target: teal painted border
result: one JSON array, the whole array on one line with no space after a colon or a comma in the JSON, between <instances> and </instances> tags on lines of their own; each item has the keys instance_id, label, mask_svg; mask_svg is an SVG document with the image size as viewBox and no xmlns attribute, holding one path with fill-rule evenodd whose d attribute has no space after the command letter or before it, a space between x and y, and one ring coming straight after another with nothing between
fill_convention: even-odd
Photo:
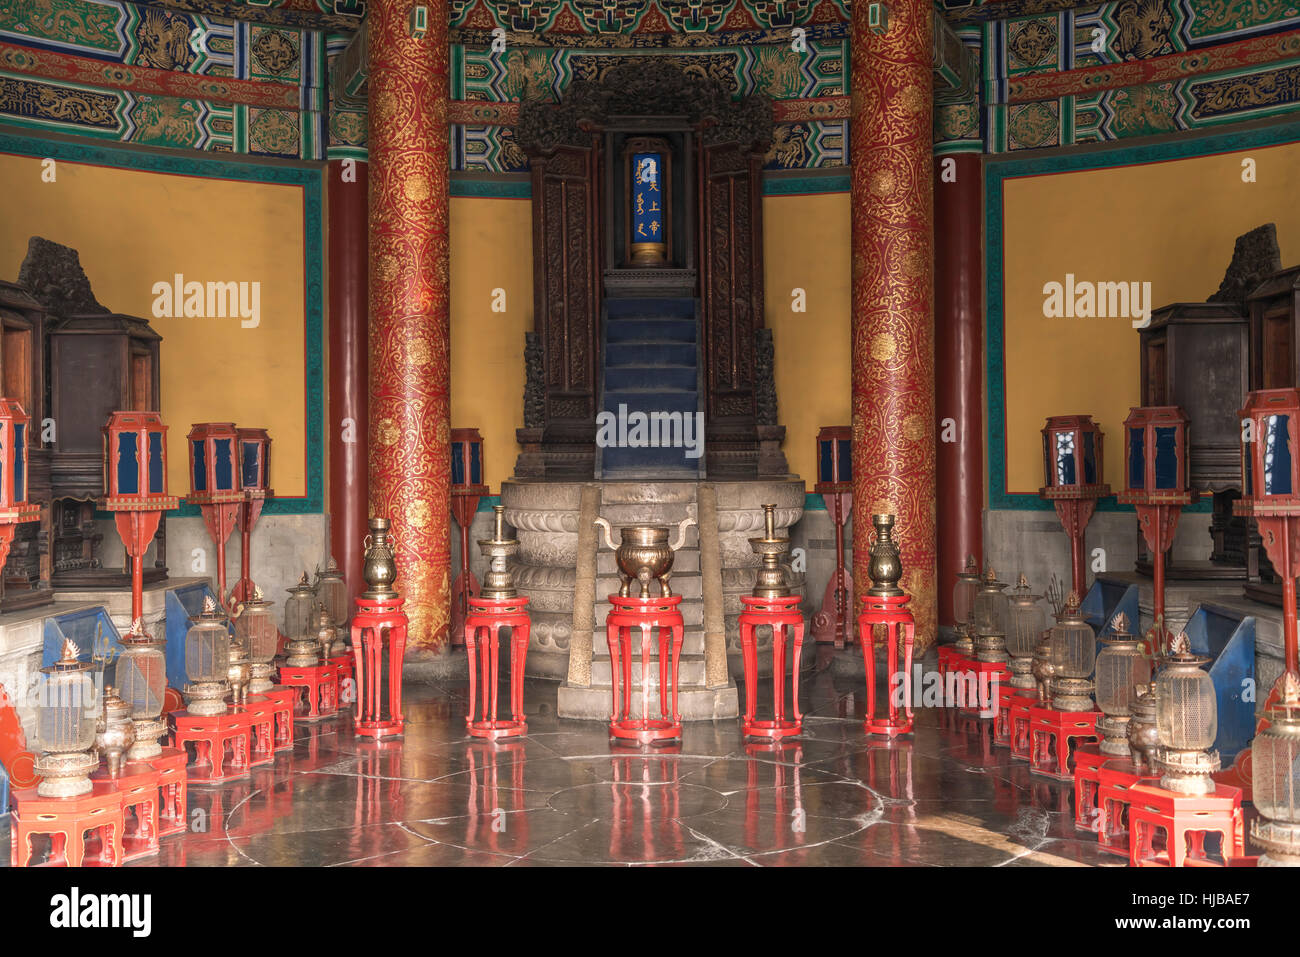
<instances>
[{"instance_id":1,"label":"teal painted border","mask_svg":"<svg viewBox=\"0 0 1300 957\"><path fill-rule=\"evenodd\" d=\"M763 176L762 189L764 196L782 196L848 192L850 188L850 175L846 172L829 176L777 177ZM449 182L449 193L452 198L501 198L524 199L531 198L531 183L527 180L483 180L457 177L454 173Z\"/></svg>"},{"instance_id":2,"label":"teal painted border","mask_svg":"<svg viewBox=\"0 0 1300 957\"><path fill-rule=\"evenodd\" d=\"M113 146L22 136L0 132L0 152L26 156L46 157L101 166L190 176L300 186L304 189L304 262L307 413L306 432L306 496L297 498L273 498L265 504L263 514L316 514L324 512L324 370L323 308L324 296L322 174L319 168L218 160L179 151L170 154L148 151L127 146ZM193 518L201 514L197 506L183 504L169 515Z\"/></svg>"},{"instance_id":3,"label":"teal painted border","mask_svg":"<svg viewBox=\"0 0 1300 957\"><path fill-rule=\"evenodd\" d=\"M801 195L827 193L848 192L850 188L850 174L846 171L841 174L793 177L780 177L764 176L762 182L762 192L764 196Z\"/></svg>"},{"instance_id":4,"label":"teal painted border","mask_svg":"<svg viewBox=\"0 0 1300 957\"><path fill-rule=\"evenodd\" d=\"M461 178L453 174L449 181L449 196L459 198L501 198L524 199L531 198L531 181L527 178L516 180L484 180Z\"/></svg>"},{"instance_id":5,"label":"teal painted border","mask_svg":"<svg viewBox=\"0 0 1300 957\"><path fill-rule=\"evenodd\" d=\"M1005 318L1003 309L1004 241L1004 182L1009 179L1046 174L1103 169L1197 157L1300 142L1300 122L1294 121L1284 124L1202 136L1186 137L1162 142L1085 152L1024 158L987 158L985 165L985 277L986 403L988 410L988 497L990 509L1051 510L1053 505L1033 494L1006 492ZM1113 495L1097 501L1099 511L1133 512L1135 507L1117 504ZM1207 500L1183 509L1187 512L1208 512L1212 504Z\"/></svg>"}]
</instances>

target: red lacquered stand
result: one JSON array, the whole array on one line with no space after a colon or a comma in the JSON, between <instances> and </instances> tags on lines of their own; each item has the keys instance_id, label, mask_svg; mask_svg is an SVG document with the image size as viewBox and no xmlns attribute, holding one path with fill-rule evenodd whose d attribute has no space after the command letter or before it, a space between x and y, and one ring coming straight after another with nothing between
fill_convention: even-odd
<instances>
[{"instance_id":1,"label":"red lacquered stand","mask_svg":"<svg viewBox=\"0 0 1300 957\"><path fill-rule=\"evenodd\" d=\"M774 739L800 734L802 730L802 714L799 708L799 681L801 656L805 628L798 595L769 598L741 595L743 609L739 617L739 626L746 693L746 712L742 719L743 736ZM762 625L771 626L773 639L773 719L755 719L758 674L756 628ZM785 717L784 689L786 670L785 651L787 641L791 641L793 674L792 703L793 719Z\"/></svg>"},{"instance_id":2,"label":"red lacquered stand","mask_svg":"<svg viewBox=\"0 0 1300 957\"><path fill-rule=\"evenodd\" d=\"M937 668L940 674L946 674L949 670L953 670L953 664L956 659L963 658L953 645L944 645L937 648L938 663Z\"/></svg>"},{"instance_id":3,"label":"red lacquered stand","mask_svg":"<svg viewBox=\"0 0 1300 957\"><path fill-rule=\"evenodd\" d=\"M982 689L1009 686L1010 674L1007 664L999 662L987 662L971 659L964 659L959 668L955 669L958 674L970 675L971 679L957 682L958 700L957 704L960 711L982 716L997 703L996 695L992 694L981 696Z\"/></svg>"},{"instance_id":4,"label":"red lacquered stand","mask_svg":"<svg viewBox=\"0 0 1300 957\"><path fill-rule=\"evenodd\" d=\"M274 686L272 690L262 693L259 697L265 700L272 713L274 721L274 751L292 750L294 739L293 710L299 696L298 689Z\"/></svg>"},{"instance_id":5,"label":"red lacquered stand","mask_svg":"<svg viewBox=\"0 0 1300 957\"><path fill-rule=\"evenodd\" d=\"M994 745L1002 747L1010 747L1011 741L1011 713L1012 701L1017 690L1004 681L998 684L997 691L997 702L998 712L994 719L993 740Z\"/></svg>"},{"instance_id":6,"label":"red lacquered stand","mask_svg":"<svg viewBox=\"0 0 1300 957\"><path fill-rule=\"evenodd\" d=\"M352 623L352 645L357 677L357 697L354 724L356 734L373 738L401 735L405 726L401 704L401 685L408 621L402 609L404 600L398 596L371 598L364 595L357 597ZM385 642L388 646L388 718L382 716L383 649Z\"/></svg>"},{"instance_id":7,"label":"red lacquered stand","mask_svg":"<svg viewBox=\"0 0 1300 957\"><path fill-rule=\"evenodd\" d=\"M341 690L344 682L350 680L355 681L355 670L354 655L350 652L345 652L341 654L330 657L324 660L335 667L338 671L338 679Z\"/></svg>"},{"instance_id":8,"label":"red lacquered stand","mask_svg":"<svg viewBox=\"0 0 1300 957\"><path fill-rule=\"evenodd\" d=\"M866 684L866 716L863 727L866 733L891 737L913 732L913 716L910 679L914 642L914 618L907 608L908 596L875 596L868 594L863 597L864 607L858 617L858 627L864 659ZM887 702L887 716L877 716L875 712L876 687L875 682L875 660L876 626L884 626L886 632ZM892 692L892 677L900 673L899 662L900 646L903 661L901 671L904 689L902 718Z\"/></svg>"},{"instance_id":9,"label":"red lacquered stand","mask_svg":"<svg viewBox=\"0 0 1300 957\"><path fill-rule=\"evenodd\" d=\"M251 722L248 714L241 711L233 711L222 715L200 716L182 710L173 712L168 716L172 727L172 746L184 752L188 743L195 745L195 761L187 767L190 784L219 785L250 774L250 752Z\"/></svg>"},{"instance_id":10,"label":"red lacquered stand","mask_svg":"<svg viewBox=\"0 0 1300 957\"><path fill-rule=\"evenodd\" d=\"M124 857L123 842L124 816L122 792L110 781L96 781L91 792L77 797L45 798L38 795L36 788L20 789L11 793L11 866L29 867L33 850L32 837L37 834L50 835L52 844L49 865L82 866L121 866ZM88 856L86 846L88 833L98 838L99 851Z\"/></svg>"},{"instance_id":11,"label":"red lacquered stand","mask_svg":"<svg viewBox=\"0 0 1300 957\"><path fill-rule=\"evenodd\" d=\"M1024 693L1026 689L1014 689L1009 706L1010 738L1011 758L1018 760L1029 761L1031 756L1031 739L1030 730L1031 724L1030 709L1038 706L1038 696L1033 692Z\"/></svg>"},{"instance_id":12,"label":"red lacquered stand","mask_svg":"<svg viewBox=\"0 0 1300 957\"><path fill-rule=\"evenodd\" d=\"M616 739L646 744L680 739L682 730L677 705L677 686L681 645L684 640L684 623L679 607L683 597L653 598L623 597L616 594L608 596L612 607L608 614L606 626L610 658L613 700L610 736ZM632 695L631 666L631 633L633 629L641 629L642 697L642 716L638 719L629 717ZM658 641L660 718L649 718L651 632L655 627L660 632ZM671 653L671 673L668 667Z\"/></svg>"},{"instance_id":13,"label":"red lacquered stand","mask_svg":"<svg viewBox=\"0 0 1300 957\"><path fill-rule=\"evenodd\" d=\"M259 766L274 763L275 755L275 717L273 703L263 695L250 695L245 706L240 709L249 716L250 726L250 766Z\"/></svg>"},{"instance_id":14,"label":"red lacquered stand","mask_svg":"<svg viewBox=\"0 0 1300 957\"><path fill-rule=\"evenodd\" d=\"M159 849L160 822L159 793L159 772L150 761L127 762L123 763L117 780L111 779L106 768L102 767L91 775L92 782L106 782L117 788L121 795L123 812L122 861L131 861L156 854Z\"/></svg>"},{"instance_id":15,"label":"red lacquered stand","mask_svg":"<svg viewBox=\"0 0 1300 957\"><path fill-rule=\"evenodd\" d=\"M1218 783L1213 794L1198 796L1171 792L1147 780L1135 785L1130 792L1129 804L1130 866L1148 866L1227 866L1230 859L1243 857L1245 853L1244 821L1241 789ZM1207 832L1218 832L1222 837L1221 854L1223 862L1212 861L1205 856L1204 841ZM1158 851L1153 848L1156 831L1164 831L1164 848Z\"/></svg>"},{"instance_id":16,"label":"red lacquered stand","mask_svg":"<svg viewBox=\"0 0 1300 957\"><path fill-rule=\"evenodd\" d=\"M1074 771L1074 750L1084 741L1096 739L1095 723L1101 711L1069 712L1036 706L1030 708L1030 772L1065 781L1073 780Z\"/></svg>"},{"instance_id":17,"label":"red lacquered stand","mask_svg":"<svg viewBox=\"0 0 1300 957\"><path fill-rule=\"evenodd\" d=\"M309 721L318 721L336 717L338 707L338 683L339 675L337 667L327 662L308 667L293 667L283 664L279 666L279 683L300 693L294 709L296 720Z\"/></svg>"},{"instance_id":18,"label":"red lacquered stand","mask_svg":"<svg viewBox=\"0 0 1300 957\"><path fill-rule=\"evenodd\" d=\"M188 831L188 798L186 766L188 757L185 752L167 746L158 757L152 758L150 762L159 774L159 837L166 837Z\"/></svg>"},{"instance_id":19,"label":"red lacquered stand","mask_svg":"<svg viewBox=\"0 0 1300 957\"><path fill-rule=\"evenodd\" d=\"M1098 779L1098 806L1100 811L1098 833L1099 846L1107 852L1126 857L1130 856L1129 811L1131 792L1138 783L1158 784L1158 777L1151 777L1152 771L1138 766L1125 758L1111 758L1100 765L1097 771Z\"/></svg>"},{"instance_id":20,"label":"red lacquered stand","mask_svg":"<svg viewBox=\"0 0 1300 957\"><path fill-rule=\"evenodd\" d=\"M1075 769L1074 781L1075 801L1075 828L1082 830L1098 832L1100 828L1100 808L1099 801L1100 779L1100 766L1112 757L1100 752L1097 745L1091 743L1078 746L1074 751Z\"/></svg>"},{"instance_id":21,"label":"red lacquered stand","mask_svg":"<svg viewBox=\"0 0 1300 957\"><path fill-rule=\"evenodd\" d=\"M520 736L527 730L523 707L523 678L530 631L530 619L526 608L528 597L496 598L468 597L469 610L465 620L465 641L468 657L469 679L469 709L466 718L467 730L470 735L491 740ZM498 719L499 633L504 626L510 628L510 719ZM482 699L479 717L475 717L477 698L477 684L482 681Z\"/></svg>"}]
</instances>

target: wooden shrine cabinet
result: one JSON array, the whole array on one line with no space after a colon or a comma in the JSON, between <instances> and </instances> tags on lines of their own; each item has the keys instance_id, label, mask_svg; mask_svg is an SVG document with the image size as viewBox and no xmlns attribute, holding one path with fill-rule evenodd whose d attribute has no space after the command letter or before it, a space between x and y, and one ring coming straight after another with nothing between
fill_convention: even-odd
<instances>
[{"instance_id":1,"label":"wooden shrine cabinet","mask_svg":"<svg viewBox=\"0 0 1300 957\"><path fill-rule=\"evenodd\" d=\"M1180 406L1188 416L1188 469L1190 486L1212 494L1211 532L1213 547L1210 562L1169 564L1165 567L1169 578L1240 579L1257 576L1257 549L1251 546L1250 523L1232 515L1232 502L1241 497L1240 430L1236 413L1248 388L1249 344L1249 320L1237 303L1173 303L1153 311L1148 327L1140 330L1141 406ZM1152 574L1150 558L1145 556L1137 563L1140 574Z\"/></svg>"},{"instance_id":2,"label":"wooden shrine cabinet","mask_svg":"<svg viewBox=\"0 0 1300 957\"><path fill-rule=\"evenodd\" d=\"M42 421L47 415L45 404L45 344L46 310L21 284L0 280L0 396L17 400L29 417L27 499L41 505L41 521L23 523L16 526L9 556L0 575L0 612L29 608L52 601L51 575L52 569L50 456L42 441Z\"/></svg>"},{"instance_id":3,"label":"wooden shrine cabinet","mask_svg":"<svg viewBox=\"0 0 1300 957\"><path fill-rule=\"evenodd\" d=\"M1297 372L1300 368L1297 351L1300 347L1300 337L1297 333L1297 319L1300 302L1300 265L1269 275L1248 297L1251 357L1250 366L1249 391L1277 388L1291 388L1297 385Z\"/></svg>"},{"instance_id":4,"label":"wooden shrine cabinet","mask_svg":"<svg viewBox=\"0 0 1300 957\"><path fill-rule=\"evenodd\" d=\"M54 551L53 584L57 587L119 587L130 583L129 569L102 568L98 552L101 538L94 525L94 499L104 494L102 428L114 411L158 411L160 399L159 376L160 337L144 319L115 313L73 315L53 320L48 333L50 412L58 426L50 466L54 513L53 547ZM155 537L156 561L144 571L145 583L165 579L165 516Z\"/></svg>"}]
</instances>

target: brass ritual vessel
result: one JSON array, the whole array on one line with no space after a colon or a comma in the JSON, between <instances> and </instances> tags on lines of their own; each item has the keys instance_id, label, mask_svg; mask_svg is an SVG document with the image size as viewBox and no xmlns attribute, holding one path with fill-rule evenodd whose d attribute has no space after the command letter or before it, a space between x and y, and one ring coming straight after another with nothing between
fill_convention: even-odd
<instances>
[{"instance_id":1,"label":"brass ritual vessel","mask_svg":"<svg viewBox=\"0 0 1300 957\"><path fill-rule=\"evenodd\" d=\"M394 588L396 577L396 567L392 547L389 540L390 523L388 518L372 517L368 523L370 532L363 541L364 551L362 577L370 588L360 596L366 600L381 601L394 599L398 594Z\"/></svg>"},{"instance_id":2,"label":"brass ritual vessel","mask_svg":"<svg viewBox=\"0 0 1300 957\"><path fill-rule=\"evenodd\" d=\"M1035 649L1032 667L1032 674L1036 683L1039 705L1046 706L1050 703L1050 684L1056 672L1050 653L1050 629L1044 631L1042 639Z\"/></svg>"},{"instance_id":3,"label":"brass ritual vessel","mask_svg":"<svg viewBox=\"0 0 1300 957\"><path fill-rule=\"evenodd\" d=\"M131 707L119 696L114 686L107 686L104 690L102 711L97 719L94 752L104 759L110 778L116 780L120 774L124 755L135 742L135 731L131 716Z\"/></svg>"},{"instance_id":4,"label":"brass ritual vessel","mask_svg":"<svg viewBox=\"0 0 1300 957\"><path fill-rule=\"evenodd\" d=\"M252 675L252 664L247 644L236 635L231 644L227 670L227 682L229 686L232 705L245 706Z\"/></svg>"},{"instance_id":5,"label":"brass ritual vessel","mask_svg":"<svg viewBox=\"0 0 1300 957\"><path fill-rule=\"evenodd\" d=\"M478 541L482 555L489 560L489 569L480 588L480 597L486 599L508 599L517 597L509 562L518 551L520 544L517 539L507 539L505 536L504 505L494 505L494 532L492 538Z\"/></svg>"},{"instance_id":6,"label":"brass ritual vessel","mask_svg":"<svg viewBox=\"0 0 1300 957\"><path fill-rule=\"evenodd\" d=\"M893 530L896 520L895 515L878 513L870 516L876 533L875 539L869 549L869 560L868 573L873 585L868 591L868 595L875 597L901 597L906 593L897 585L902 576L901 556L899 547L892 537Z\"/></svg>"},{"instance_id":7,"label":"brass ritual vessel","mask_svg":"<svg viewBox=\"0 0 1300 957\"><path fill-rule=\"evenodd\" d=\"M1130 757L1133 764L1150 770L1154 768L1154 758L1160 747L1156 718L1156 705L1157 699L1155 682L1152 681L1145 685L1136 687L1134 697L1131 703L1131 713L1127 730L1127 739Z\"/></svg>"},{"instance_id":8,"label":"brass ritual vessel","mask_svg":"<svg viewBox=\"0 0 1300 957\"><path fill-rule=\"evenodd\" d=\"M761 557L762 561L752 593L754 597L768 599L787 597L790 591L781 558L791 550L789 537L777 538L775 534L775 504L763 504L765 529L764 536L760 538L750 538L749 543L753 551Z\"/></svg>"},{"instance_id":9,"label":"brass ritual vessel","mask_svg":"<svg viewBox=\"0 0 1300 957\"><path fill-rule=\"evenodd\" d=\"M650 598L650 584L653 579L659 582L663 599L673 597L669 581L675 553L685 543L687 528L697 521L690 516L679 523L676 543L669 544L669 530L668 526L638 525L620 527L621 544L615 545L612 536L612 527L606 519L597 517L595 524L603 528L606 544L614 550L621 581L619 597L629 597L633 580L638 581L642 600Z\"/></svg>"}]
</instances>

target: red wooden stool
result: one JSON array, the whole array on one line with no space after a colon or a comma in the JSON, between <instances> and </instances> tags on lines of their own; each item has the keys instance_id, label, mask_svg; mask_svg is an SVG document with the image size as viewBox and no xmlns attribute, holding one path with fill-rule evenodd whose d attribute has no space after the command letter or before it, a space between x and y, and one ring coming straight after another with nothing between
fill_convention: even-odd
<instances>
[{"instance_id":1,"label":"red wooden stool","mask_svg":"<svg viewBox=\"0 0 1300 957\"><path fill-rule=\"evenodd\" d=\"M188 832L188 800L186 767L187 755L184 751L173 748L164 748L161 755L149 761L159 773L159 837L165 837Z\"/></svg>"},{"instance_id":2,"label":"red wooden stool","mask_svg":"<svg viewBox=\"0 0 1300 957\"><path fill-rule=\"evenodd\" d=\"M279 683L286 687L298 689L299 696L294 709L295 720L318 721L335 717L337 713L338 679L338 669L328 662L309 667L292 667L282 664L279 669Z\"/></svg>"},{"instance_id":3,"label":"red wooden stool","mask_svg":"<svg viewBox=\"0 0 1300 957\"><path fill-rule=\"evenodd\" d=\"M1072 780L1074 772L1073 756L1076 746L1084 740L1096 740L1095 723L1101 711L1067 712L1045 707L1034 706L1029 709L1030 721L1030 772L1063 780Z\"/></svg>"},{"instance_id":4,"label":"red wooden stool","mask_svg":"<svg viewBox=\"0 0 1300 957\"><path fill-rule=\"evenodd\" d=\"M914 645L914 619L907 607L909 596L873 596L869 594L863 596L864 607L857 620L864 659L866 687L866 716L863 726L866 733L892 737L913 732L913 715L910 680ZM887 716L876 716L875 654L876 626L884 626L886 633L886 667L891 669L887 675ZM900 717L893 693L893 676L899 673L900 644L903 658L901 672L903 684L904 717Z\"/></svg>"},{"instance_id":5,"label":"red wooden stool","mask_svg":"<svg viewBox=\"0 0 1300 957\"><path fill-rule=\"evenodd\" d=\"M959 656L959 654L953 645L941 645L937 650L937 656L938 660L937 669L941 675L945 674L950 668L954 658Z\"/></svg>"},{"instance_id":6,"label":"red wooden stool","mask_svg":"<svg viewBox=\"0 0 1300 957\"><path fill-rule=\"evenodd\" d=\"M1100 765L1111 759L1110 755L1102 754L1095 743L1080 745L1074 750L1075 764L1074 786L1075 798L1074 816L1076 829L1099 832L1101 816L1099 801L1100 779Z\"/></svg>"},{"instance_id":7,"label":"red wooden stool","mask_svg":"<svg viewBox=\"0 0 1300 957\"><path fill-rule=\"evenodd\" d=\"M125 761L122 766L117 780L111 779L106 768L102 767L91 775L92 781L108 782L117 788L122 796L123 820L122 843L123 861L130 861L156 854L159 849L160 815L159 772L150 761Z\"/></svg>"},{"instance_id":8,"label":"red wooden stool","mask_svg":"<svg viewBox=\"0 0 1300 957\"><path fill-rule=\"evenodd\" d=\"M799 708L799 680L801 655L805 629L804 620L799 608L800 596L796 595L772 598L761 598L750 595L741 595L743 609L739 617L739 625L746 694L746 712L742 719L743 736L774 739L800 734L802 730L802 714ZM756 628L761 625L771 626L773 639L773 719L755 719L757 692L757 651ZM793 719L786 719L784 706L785 662L786 640L792 640L793 683L792 690Z\"/></svg>"},{"instance_id":9,"label":"red wooden stool","mask_svg":"<svg viewBox=\"0 0 1300 957\"><path fill-rule=\"evenodd\" d=\"M469 678L469 708L466 720L468 733L473 736L492 740L519 736L526 733L527 727L523 709L523 680L530 628L530 619L525 607L530 599L526 597L496 599L471 596L465 622L465 643L468 656ZM499 633L504 626L510 628L509 695L510 719L498 719ZM479 717L475 718L478 679L482 682L482 699ZM476 678L476 671L481 671L481 680Z\"/></svg>"},{"instance_id":10,"label":"red wooden stool","mask_svg":"<svg viewBox=\"0 0 1300 957\"><path fill-rule=\"evenodd\" d=\"M957 706L959 710L983 718L997 706L996 688L1009 685L1010 673L1006 664L1001 662L984 662L972 659L965 661L955 673L965 676L965 680L957 682Z\"/></svg>"},{"instance_id":11,"label":"red wooden stool","mask_svg":"<svg viewBox=\"0 0 1300 957\"><path fill-rule=\"evenodd\" d=\"M39 796L36 788L18 789L11 794L11 866L29 867L33 852L32 837L39 834L50 835L51 850L47 865L84 866L121 866L124 857L123 840L124 821L123 794L112 781L95 781L92 791L78 797L46 798ZM87 834L93 834L98 842L97 851L87 854Z\"/></svg>"},{"instance_id":12,"label":"red wooden stool","mask_svg":"<svg viewBox=\"0 0 1300 957\"><path fill-rule=\"evenodd\" d=\"M294 731L293 717L294 707L300 696L298 689L276 686L258 696L265 700L272 713L274 734L274 751L293 749Z\"/></svg>"},{"instance_id":13,"label":"red wooden stool","mask_svg":"<svg viewBox=\"0 0 1300 957\"><path fill-rule=\"evenodd\" d=\"M352 624L352 645L357 683L357 697L354 715L354 729L357 735L376 738L403 734L404 726L401 699L402 666L407 635L408 619L401 609L404 601L401 597L369 598L363 596L357 598ZM388 643L388 718L382 717L383 646Z\"/></svg>"},{"instance_id":14,"label":"red wooden stool","mask_svg":"<svg viewBox=\"0 0 1300 957\"><path fill-rule=\"evenodd\" d=\"M1186 795L1167 790L1144 781L1134 786L1131 792L1129 809L1130 865L1135 867L1148 866L1228 866L1228 859L1245 856L1245 839L1241 789L1216 783L1214 793L1202 796ZM1207 832L1217 832L1222 837L1221 854L1223 863L1212 861L1205 855L1204 842ZM1165 836L1165 848L1158 852L1154 846L1156 834L1162 830Z\"/></svg>"},{"instance_id":15,"label":"red wooden stool","mask_svg":"<svg viewBox=\"0 0 1300 957\"><path fill-rule=\"evenodd\" d=\"M997 700L998 712L994 719L993 742L995 746L1004 747L1010 747L1011 741L1011 714L1012 700L1017 690L1004 681L1000 681L997 687Z\"/></svg>"},{"instance_id":16,"label":"red wooden stool","mask_svg":"<svg viewBox=\"0 0 1300 957\"><path fill-rule=\"evenodd\" d=\"M249 715L241 710L214 716L197 716L183 710L172 712L169 716L173 729L172 746L185 752L187 744L193 744L195 752L194 761L188 765L187 773L191 784L218 785L250 774L250 748L251 726Z\"/></svg>"},{"instance_id":17,"label":"red wooden stool","mask_svg":"<svg viewBox=\"0 0 1300 957\"><path fill-rule=\"evenodd\" d=\"M1038 697L1034 693L1025 694L1021 689L1013 689L1009 707L1010 739L1011 757L1014 759L1028 761L1031 755L1031 740L1030 731L1031 721L1029 711L1038 704Z\"/></svg>"},{"instance_id":18,"label":"red wooden stool","mask_svg":"<svg viewBox=\"0 0 1300 957\"><path fill-rule=\"evenodd\" d=\"M1139 768L1126 758L1111 758L1098 767L1098 805L1100 812L1098 832L1099 847L1107 852L1126 857L1130 855L1129 814L1130 797L1132 790L1139 782L1157 784L1158 777L1151 777L1152 770Z\"/></svg>"},{"instance_id":19,"label":"red wooden stool","mask_svg":"<svg viewBox=\"0 0 1300 957\"><path fill-rule=\"evenodd\" d=\"M273 703L261 695L249 695L245 706L240 709L248 714L250 723L250 766L259 766L274 763L275 757L275 719Z\"/></svg>"},{"instance_id":20,"label":"red wooden stool","mask_svg":"<svg viewBox=\"0 0 1300 957\"><path fill-rule=\"evenodd\" d=\"M680 739L682 729L678 710L677 687L681 646L684 640L684 622L678 606L682 600L681 595L663 598L623 597L613 593L609 598L612 607L607 616L606 627L610 658L613 708L609 732L612 738L644 744ZM633 629L641 629L642 699L642 716L638 719L629 717L632 695L631 668L631 633ZM658 628L660 718L649 718L651 630ZM671 685L669 667L671 652Z\"/></svg>"}]
</instances>

